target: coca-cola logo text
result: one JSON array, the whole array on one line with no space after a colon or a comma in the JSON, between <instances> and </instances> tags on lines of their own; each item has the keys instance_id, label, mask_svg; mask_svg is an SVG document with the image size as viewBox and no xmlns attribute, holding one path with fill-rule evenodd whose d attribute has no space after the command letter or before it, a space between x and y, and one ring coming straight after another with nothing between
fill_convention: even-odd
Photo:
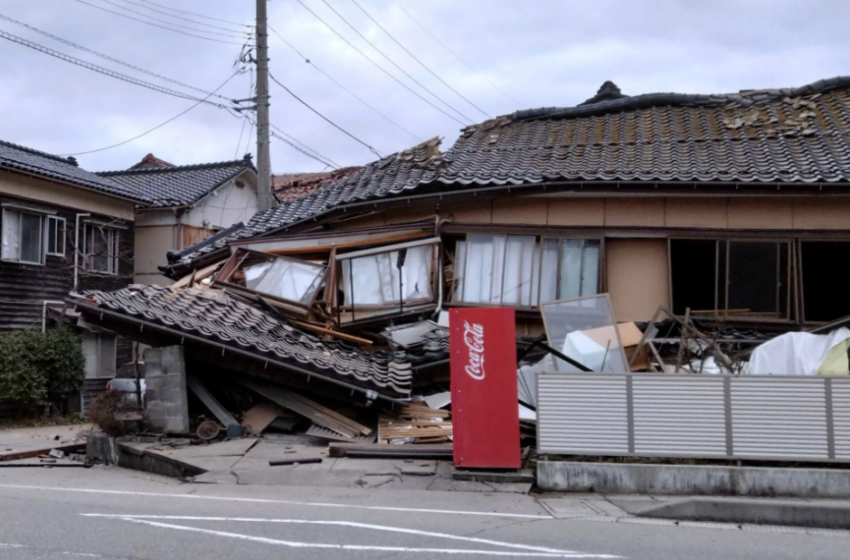
<instances>
[{"instance_id":1,"label":"coca-cola logo text","mask_svg":"<svg viewBox=\"0 0 850 560\"><path fill-rule=\"evenodd\" d=\"M485 377L484 360L484 329L482 324L478 323L471 323L464 321L464 341L468 349L468 363L465 367L466 373L476 380L483 380Z\"/></svg>"}]
</instances>

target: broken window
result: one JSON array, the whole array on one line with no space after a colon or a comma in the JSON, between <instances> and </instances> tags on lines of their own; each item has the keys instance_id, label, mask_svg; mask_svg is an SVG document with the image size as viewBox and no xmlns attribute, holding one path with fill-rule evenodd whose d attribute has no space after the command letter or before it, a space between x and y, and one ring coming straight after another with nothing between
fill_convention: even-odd
<instances>
[{"instance_id":1,"label":"broken window","mask_svg":"<svg viewBox=\"0 0 850 560\"><path fill-rule=\"evenodd\" d=\"M386 247L379 250L370 250L338 256L337 260L341 261L341 268L345 307L383 307L430 302L434 300L433 281L432 276L437 245L435 240L415 242L406 246Z\"/></svg>"},{"instance_id":2,"label":"broken window","mask_svg":"<svg viewBox=\"0 0 850 560\"><path fill-rule=\"evenodd\" d=\"M850 299L844 296L845 280L843 276L843 266L850 258L850 242L816 241L802 241L800 245L801 251L802 287L804 320L808 322L820 322L829 321L850 315Z\"/></svg>"},{"instance_id":3,"label":"broken window","mask_svg":"<svg viewBox=\"0 0 850 560\"><path fill-rule=\"evenodd\" d=\"M215 281L237 288L245 288L253 292L306 307L311 304L325 277L326 266L308 261L251 251L239 250L231 258Z\"/></svg>"},{"instance_id":4,"label":"broken window","mask_svg":"<svg viewBox=\"0 0 850 560\"><path fill-rule=\"evenodd\" d=\"M83 232L84 266L86 271L113 275L117 275L119 270L119 246L120 230L116 228L97 223L85 223Z\"/></svg>"},{"instance_id":5,"label":"broken window","mask_svg":"<svg viewBox=\"0 0 850 560\"><path fill-rule=\"evenodd\" d=\"M453 302L534 307L541 302L596 294L598 290L600 244L599 240L544 238L513 236L470 235L466 241L457 242L455 273L456 283Z\"/></svg>"},{"instance_id":6,"label":"broken window","mask_svg":"<svg viewBox=\"0 0 850 560\"><path fill-rule=\"evenodd\" d=\"M697 240L691 239L675 239L670 241L670 253L673 312L678 315L683 315L689 307L692 314L720 313L727 316L784 319L790 317L790 243L782 241Z\"/></svg>"},{"instance_id":7,"label":"broken window","mask_svg":"<svg viewBox=\"0 0 850 560\"><path fill-rule=\"evenodd\" d=\"M43 264L43 215L10 208L4 208L2 219L2 260L31 264Z\"/></svg>"}]
</instances>

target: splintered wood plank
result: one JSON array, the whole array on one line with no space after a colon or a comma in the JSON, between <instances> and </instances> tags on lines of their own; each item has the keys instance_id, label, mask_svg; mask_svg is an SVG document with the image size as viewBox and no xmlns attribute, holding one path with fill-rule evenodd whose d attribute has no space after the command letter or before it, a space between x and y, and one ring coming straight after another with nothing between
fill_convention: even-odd
<instances>
[{"instance_id":1,"label":"splintered wood plank","mask_svg":"<svg viewBox=\"0 0 850 560\"><path fill-rule=\"evenodd\" d=\"M19 450L14 450L0 453L0 462L32 458L42 455L48 455L52 449L58 450L66 453L83 452L86 450L86 442L78 443L59 445L54 445L36 448Z\"/></svg>"},{"instance_id":2,"label":"splintered wood plank","mask_svg":"<svg viewBox=\"0 0 850 560\"><path fill-rule=\"evenodd\" d=\"M283 409L273 404L265 403L260 403L245 412L242 419L242 426L253 433L259 435L280 416L286 412Z\"/></svg>"}]
</instances>

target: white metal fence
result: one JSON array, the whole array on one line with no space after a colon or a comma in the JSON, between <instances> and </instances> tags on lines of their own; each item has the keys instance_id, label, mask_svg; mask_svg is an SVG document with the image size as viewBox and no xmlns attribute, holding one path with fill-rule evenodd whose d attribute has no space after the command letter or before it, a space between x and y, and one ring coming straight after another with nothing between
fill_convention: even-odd
<instances>
[{"instance_id":1,"label":"white metal fence","mask_svg":"<svg viewBox=\"0 0 850 560\"><path fill-rule=\"evenodd\" d=\"M540 453L568 455L644 456L823 461L850 462L850 377L746 376L643 374L569 373L552 372L540 374L537 381L538 402L538 448Z\"/></svg>"}]
</instances>

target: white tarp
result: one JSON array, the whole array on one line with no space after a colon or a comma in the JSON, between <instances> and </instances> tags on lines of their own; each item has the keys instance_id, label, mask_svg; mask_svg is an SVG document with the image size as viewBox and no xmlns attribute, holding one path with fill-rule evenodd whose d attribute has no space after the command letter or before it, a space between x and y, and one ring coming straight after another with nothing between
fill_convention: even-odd
<instances>
[{"instance_id":1,"label":"white tarp","mask_svg":"<svg viewBox=\"0 0 850 560\"><path fill-rule=\"evenodd\" d=\"M850 329L843 327L826 335L820 335L802 332L792 332L777 337L757 347L752 354L745 373L752 375L849 375L847 350L850 346Z\"/></svg>"}]
</instances>

